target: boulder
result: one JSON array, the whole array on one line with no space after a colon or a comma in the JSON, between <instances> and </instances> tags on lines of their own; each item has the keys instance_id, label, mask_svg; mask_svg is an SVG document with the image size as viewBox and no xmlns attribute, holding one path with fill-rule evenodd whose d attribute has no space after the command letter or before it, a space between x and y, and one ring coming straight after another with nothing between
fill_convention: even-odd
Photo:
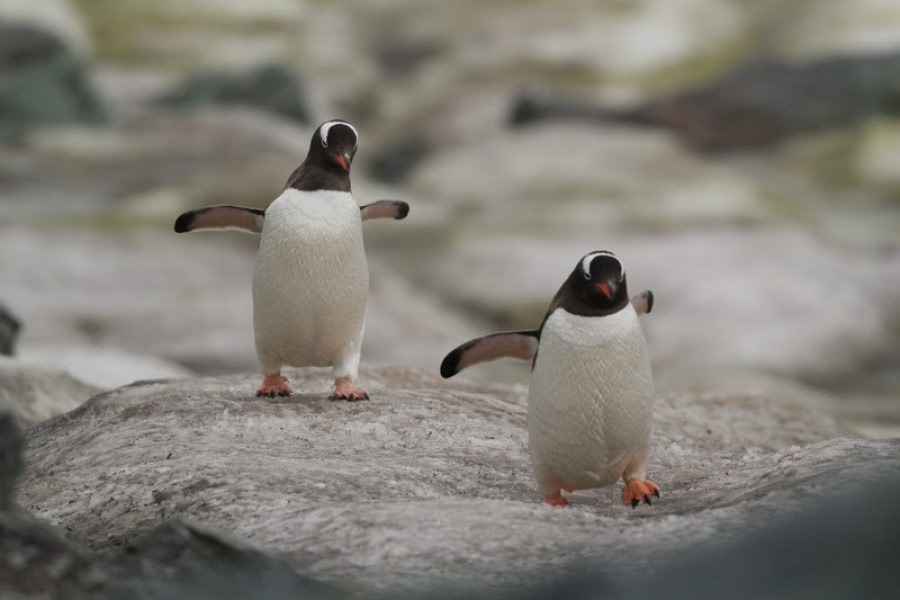
<instances>
[{"instance_id":1,"label":"boulder","mask_svg":"<svg viewBox=\"0 0 900 600\"><path fill-rule=\"evenodd\" d=\"M310 109L300 81L296 75L285 67L275 64L266 64L245 72L233 73L218 72L197 74L187 79L174 89L158 99L159 103L166 106L192 106L206 104L235 104L253 107L274 113L303 124L309 124L311 120Z\"/></svg>"},{"instance_id":2,"label":"boulder","mask_svg":"<svg viewBox=\"0 0 900 600\"><path fill-rule=\"evenodd\" d=\"M633 510L619 504L619 486L571 494L572 507L560 510L542 504L532 479L525 428L526 388L483 385L406 368L363 368L360 381L371 393L372 401L352 404L329 401L327 369L290 370L286 373L300 393L285 399L254 398L255 376L145 382L97 396L76 410L30 429L20 504L67 530L72 539L97 551L112 551L173 517L220 529L283 557L302 574L354 593L410 594L433 588L490 595L517 585L533 585L579 573L586 565L615 587L649 576L673 557L731 541L811 508L855 481L896 475L900 466L900 442L848 438L846 430L810 406L790 399L753 395L666 394L657 403L649 473L663 488L659 502Z\"/></svg>"}]
</instances>

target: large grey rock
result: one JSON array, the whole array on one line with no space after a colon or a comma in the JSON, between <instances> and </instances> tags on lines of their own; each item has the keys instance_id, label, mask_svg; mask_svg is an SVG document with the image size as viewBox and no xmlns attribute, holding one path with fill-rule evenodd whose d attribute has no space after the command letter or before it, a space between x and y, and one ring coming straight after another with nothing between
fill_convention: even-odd
<instances>
[{"instance_id":1,"label":"large grey rock","mask_svg":"<svg viewBox=\"0 0 900 600\"><path fill-rule=\"evenodd\" d=\"M617 586L638 573L645 577L674 552L727 541L809 507L853 480L900 473L900 443L847 438L843 429L808 405L766 396L667 395L658 401L649 474L662 486L663 496L654 506L632 510L620 505L616 488L574 494L568 511L542 505L533 483L526 445L524 388L487 386L463 381L447 381L417 370L364 368L361 379L374 398L368 403L347 404L328 401L327 369L288 372L300 395L274 400L254 398L255 376L141 383L96 397L76 410L29 431L26 475L21 485L20 504L68 530L73 539L97 550L110 550L174 515L213 526L284 556L300 573L353 590L407 593L429 586L493 593L513 585L557 579L587 563Z\"/></svg>"},{"instance_id":2,"label":"large grey rock","mask_svg":"<svg viewBox=\"0 0 900 600\"><path fill-rule=\"evenodd\" d=\"M14 415L5 408L0 408L0 598L56 597L77 598L194 598L198 597L243 598L249 597L276 598L290 597L321 598L338 597L335 590L298 575L284 562L218 532L198 525L175 520L163 524L129 544L125 552L109 559L95 556L68 541L61 532L15 505L17 480L21 474L23 459L23 435Z\"/></svg>"}]
</instances>

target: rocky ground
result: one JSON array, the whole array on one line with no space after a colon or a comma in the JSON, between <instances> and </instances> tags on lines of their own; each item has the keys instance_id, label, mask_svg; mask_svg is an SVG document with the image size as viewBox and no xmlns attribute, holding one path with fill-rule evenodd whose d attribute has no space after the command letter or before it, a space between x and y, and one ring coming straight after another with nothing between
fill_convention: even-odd
<instances>
[{"instance_id":1,"label":"rocky ground","mask_svg":"<svg viewBox=\"0 0 900 600\"><path fill-rule=\"evenodd\" d=\"M619 486L571 495L572 507L560 510L542 504L533 484L527 450L524 389L445 380L421 371L403 368L366 368L361 376L373 400L352 405L327 399L327 372L321 369L290 372L301 393L288 399L255 399L252 376L142 382L95 397L77 409L30 429L18 503L65 531L72 541L100 556L120 556L145 533L174 518L211 527L276 554L303 575L350 593L414 595L428 588L483 595L578 575L585 566L615 587L630 588L635 577L650 577L675 557L700 548L725 547L777 523L786 523L862 482L891 481L900 476L900 444L856 437L811 406L768 396L669 394L656 407L650 473L664 491L658 502L634 510L619 504Z\"/></svg>"}]
</instances>

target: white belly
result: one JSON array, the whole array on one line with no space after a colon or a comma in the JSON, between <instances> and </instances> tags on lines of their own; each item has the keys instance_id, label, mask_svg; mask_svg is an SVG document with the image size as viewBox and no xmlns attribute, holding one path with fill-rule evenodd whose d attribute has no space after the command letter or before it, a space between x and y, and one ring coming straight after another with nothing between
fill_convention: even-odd
<instances>
[{"instance_id":1,"label":"white belly","mask_svg":"<svg viewBox=\"0 0 900 600\"><path fill-rule=\"evenodd\" d=\"M284 366L329 366L361 336L369 281L358 206L348 192L304 192L288 189L267 208L253 275L254 323L257 350L263 369Z\"/></svg>"},{"instance_id":2,"label":"white belly","mask_svg":"<svg viewBox=\"0 0 900 600\"><path fill-rule=\"evenodd\" d=\"M630 460L646 450L650 432L654 391L645 340L635 311L629 304L625 309L605 317L579 317L558 309L550 316L544 326L529 391L528 415L529 445L538 484L546 490L595 488L610 484L620 477Z\"/></svg>"}]
</instances>

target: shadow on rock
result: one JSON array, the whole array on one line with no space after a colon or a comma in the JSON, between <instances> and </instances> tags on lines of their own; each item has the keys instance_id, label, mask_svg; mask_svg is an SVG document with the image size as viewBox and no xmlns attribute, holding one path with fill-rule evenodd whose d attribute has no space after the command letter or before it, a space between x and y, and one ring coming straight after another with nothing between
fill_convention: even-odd
<instances>
[{"instance_id":1,"label":"shadow on rock","mask_svg":"<svg viewBox=\"0 0 900 600\"><path fill-rule=\"evenodd\" d=\"M20 321L0 302L0 354L10 356L14 355L16 342L21 326Z\"/></svg>"}]
</instances>

